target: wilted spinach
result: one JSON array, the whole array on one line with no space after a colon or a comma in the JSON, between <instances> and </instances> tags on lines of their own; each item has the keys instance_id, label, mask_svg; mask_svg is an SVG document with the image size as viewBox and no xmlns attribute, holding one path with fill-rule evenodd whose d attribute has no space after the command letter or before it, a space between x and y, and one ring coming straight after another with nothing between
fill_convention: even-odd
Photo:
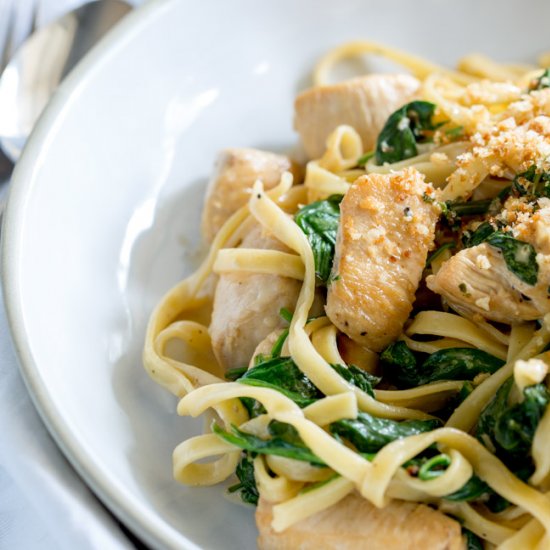
<instances>
[{"instance_id":1,"label":"wilted spinach","mask_svg":"<svg viewBox=\"0 0 550 550\"><path fill-rule=\"evenodd\" d=\"M374 393L373 388L379 383L381 379L353 365L346 366L338 364L331 364L331 366L344 379L368 394L374 397Z\"/></svg>"},{"instance_id":2,"label":"wilted spinach","mask_svg":"<svg viewBox=\"0 0 550 550\"><path fill-rule=\"evenodd\" d=\"M509 397L513 384L513 379L509 378L501 387L493 399L485 408L480 415L476 430L476 435L481 442L487 445L489 442L495 448L497 456L510 468L514 471L524 469L529 462L529 456L534 435L537 427L550 401L550 393L544 384L536 384L523 389L523 400L515 404L509 404ZM524 475L530 475L527 470Z\"/></svg>"},{"instance_id":3,"label":"wilted spinach","mask_svg":"<svg viewBox=\"0 0 550 550\"><path fill-rule=\"evenodd\" d=\"M340 203L343 197L342 195L333 195L327 199L314 202L301 208L295 216L295 220L298 225L306 235L312 249L315 263L315 267L318 278L326 284L329 280L333 263L336 239L340 217Z\"/></svg>"},{"instance_id":4,"label":"wilted spinach","mask_svg":"<svg viewBox=\"0 0 550 550\"><path fill-rule=\"evenodd\" d=\"M384 350L380 357L384 372L390 381L399 387L404 388L414 387L436 381L445 380L471 380L481 373L492 373L499 369L505 362L481 350L473 348L450 348L440 350L428 356L422 363L418 364L415 355L402 340L392 344Z\"/></svg>"},{"instance_id":5,"label":"wilted spinach","mask_svg":"<svg viewBox=\"0 0 550 550\"><path fill-rule=\"evenodd\" d=\"M538 171L535 165L531 165L525 172L516 175L512 184L512 190L515 195L535 197L550 197L550 173Z\"/></svg>"},{"instance_id":6,"label":"wilted spinach","mask_svg":"<svg viewBox=\"0 0 550 550\"><path fill-rule=\"evenodd\" d=\"M484 222L479 225L475 231L464 231L462 238L462 242L465 248L469 248L480 244L496 231L496 229L490 222Z\"/></svg>"},{"instance_id":7,"label":"wilted spinach","mask_svg":"<svg viewBox=\"0 0 550 550\"><path fill-rule=\"evenodd\" d=\"M332 434L347 440L355 446L360 453L376 453L383 447L394 440L434 430L442 425L438 419L397 421L389 419L375 417L365 412L359 412L357 419L344 419L330 424L330 430Z\"/></svg>"},{"instance_id":8,"label":"wilted spinach","mask_svg":"<svg viewBox=\"0 0 550 550\"><path fill-rule=\"evenodd\" d=\"M539 268L536 259L536 252L533 246L529 243L518 240L507 234L500 231L496 231L487 237L485 242L501 251L508 270L521 280L530 285L535 285L537 282Z\"/></svg>"},{"instance_id":9,"label":"wilted spinach","mask_svg":"<svg viewBox=\"0 0 550 550\"><path fill-rule=\"evenodd\" d=\"M483 550L484 546L482 540L476 535L471 531L463 527L462 528L462 533L465 539L466 545L466 550Z\"/></svg>"},{"instance_id":10,"label":"wilted spinach","mask_svg":"<svg viewBox=\"0 0 550 550\"><path fill-rule=\"evenodd\" d=\"M550 69L548 68L544 70L544 71L529 87L529 92L539 90L550 87Z\"/></svg>"},{"instance_id":11,"label":"wilted spinach","mask_svg":"<svg viewBox=\"0 0 550 550\"><path fill-rule=\"evenodd\" d=\"M426 261L426 267L429 267L433 261L439 257L445 250L451 250L455 248L456 248L456 243L451 241L443 244L428 257Z\"/></svg>"},{"instance_id":12,"label":"wilted spinach","mask_svg":"<svg viewBox=\"0 0 550 550\"><path fill-rule=\"evenodd\" d=\"M298 367L294 362L291 357L274 357L259 364L246 371L236 382L252 386L271 388L280 392L291 399L301 407L305 407L321 397L322 394L303 372Z\"/></svg>"},{"instance_id":13,"label":"wilted spinach","mask_svg":"<svg viewBox=\"0 0 550 550\"><path fill-rule=\"evenodd\" d=\"M259 495L254 475L254 469L253 462L249 454L245 452L237 466L235 473L240 482L228 488L228 492L232 493L238 491L243 502L255 505L258 503Z\"/></svg>"},{"instance_id":14,"label":"wilted spinach","mask_svg":"<svg viewBox=\"0 0 550 550\"><path fill-rule=\"evenodd\" d=\"M280 456L297 460L305 461L317 466L325 466L325 464L304 444L295 428L290 425L276 421L272 421L269 425L268 430L272 437L269 439L262 439L257 436L250 434L240 430L235 426L231 426L231 432L227 432L217 424L213 424L213 432L225 441L242 449L253 453Z\"/></svg>"},{"instance_id":15,"label":"wilted spinach","mask_svg":"<svg viewBox=\"0 0 550 550\"><path fill-rule=\"evenodd\" d=\"M533 438L538 425L550 400L550 394L544 384L537 384L525 388L523 392L523 401L507 408L500 413L495 424L494 439L500 448L510 454L519 455L524 455L530 452Z\"/></svg>"},{"instance_id":16,"label":"wilted spinach","mask_svg":"<svg viewBox=\"0 0 550 550\"><path fill-rule=\"evenodd\" d=\"M534 285L537 283L539 266L536 261L536 252L533 246L529 243L516 239L509 234L496 229L490 222L484 222L473 232L465 231L462 238L463 243L466 248L476 246L485 242L501 251L504 260L508 269L521 280L530 285Z\"/></svg>"},{"instance_id":17,"label":"wilted spinach","mask_svg":"<svg viewBox=\"0 0 550 550\"><path fill-rule=\"evenodd\" d=\"M493 202L493 199L484 199L480 200L474 200L463 202L457 202L447 201L446 203L445 216L453 221L458 218L470 216L486 214L489 210Z\"/></svg>"},{"instance_id":18,"label":"wilted spinach","mask_svg":"<svg viewBox=\"0 0 550 550\"><path fill-rule=\"evenodd\" d=\"M376 161L379 166L385 163L393 163L413 157L418 154L417 143L428 141L433 131L438 127L432 120L436 108L435 104L424 101L414 101L405 105L390 115L378 137L376 149Z\"/></svg>"}]
</instances>

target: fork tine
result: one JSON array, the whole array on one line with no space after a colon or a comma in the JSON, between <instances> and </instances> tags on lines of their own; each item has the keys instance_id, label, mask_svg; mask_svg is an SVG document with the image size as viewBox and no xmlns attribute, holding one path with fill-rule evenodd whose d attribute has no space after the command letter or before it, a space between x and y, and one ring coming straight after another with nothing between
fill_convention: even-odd
<instances>
[{"instance_id":1,"label":"fork tine","mask_svg":"<svg viewBox=\"0 0 550 550\"><path fill-rule=\"evenodd\" d=\"M39 3L35 1L33 3L31 24L28 32L29 36L35 32L38 28L38 26L40 15L40 10Z\"/></svg>"},{"instance_id":2,"label":"fork tine","mask_svg":"<svg viewBox=\"0 0 550 550\"><path fill-rule=\"evenodd\" d=\"M0 51L1 56L0 59L0 70L3 70L7 65L12 55L13 44L15 37L15 13L12 5L10 10L9 8L8 14L6 31L4 39L3 45Z\"/></svg>"}]
</instances>

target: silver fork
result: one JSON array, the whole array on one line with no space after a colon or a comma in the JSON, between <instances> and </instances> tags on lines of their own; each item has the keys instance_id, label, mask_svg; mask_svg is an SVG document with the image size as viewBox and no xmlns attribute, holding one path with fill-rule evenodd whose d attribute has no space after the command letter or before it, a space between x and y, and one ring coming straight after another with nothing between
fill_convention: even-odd
<instances>
[{"instance_id":1,"label":"silver fork","mask_svg":"<svg viewBox=\"0 0 550 550\"><path fill-rule=\"evenodd\" d=\"M1 74L15 53L18 47L23 41L26 38L36 30L38 14L38 0L0 0L0 74ZM13 170L13 163L0 151L0 215L3 210L6 192L7 183Z\"/></svg>"}]
</instances>

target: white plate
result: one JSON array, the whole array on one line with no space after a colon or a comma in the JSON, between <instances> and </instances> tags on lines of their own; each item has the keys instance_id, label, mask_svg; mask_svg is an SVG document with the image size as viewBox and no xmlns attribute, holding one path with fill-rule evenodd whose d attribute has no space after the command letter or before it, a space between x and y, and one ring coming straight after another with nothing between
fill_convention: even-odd
<instances>
[{"instance_id":1,"label":"white plate","mask_svg":"<svg viewBox=\"0 0 550 550\"><path fill-rule=\"evenodd\" d=\"M462 54L477 50L504 61L525 61L550 47L547 37L550 5L547 1L495 1L387 0L383 2L316 0L253 1L247 0L186 2L166 0L151 3L129 17L79 68L62 87L39 124L16 170L4 231L4 273L7 307L24 375L39 410L65 453L106 504L154 547L253 548L256 535L252 510L226 501L220 487L197 489L180 486L171 479L171 451L181 440L200 429L200 423L176 417L175 399L148 379L141 365L141 347L148 315L160 296L189 270L198 247L197 228L204 185L217 151L226 146L253 146L282 151L297 142L292 130L292 98L306 84L315 59L331 46L353 38L368 38L403 47L442 63L452 63Z\"/></svg>"}]
</instances>

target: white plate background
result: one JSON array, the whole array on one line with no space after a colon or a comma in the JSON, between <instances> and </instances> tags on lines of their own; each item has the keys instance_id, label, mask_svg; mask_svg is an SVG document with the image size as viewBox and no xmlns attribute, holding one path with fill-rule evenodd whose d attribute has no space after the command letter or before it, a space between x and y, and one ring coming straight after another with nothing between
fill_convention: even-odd
<instances>
[{"instance_id":1,"label":"white plate background","mask_svg":"<svg viewBox=\"0 0 550 550\"><path fill-rule=\"evenodd\" d=\"M478 50L502 61L534 61L534 56L548 48L549 1L437 0L334 1L330 0L214 1L159 0L134 13L89 56L57 93L31 140L17 168L4 227L3 270L7 306L23 374L39 410L62 449L84 477L111 508L154 547L253 548L256 535L252 510L226 501L221 488L187 488L172 481L171 452L178 443L201 428L201 423L177 418L174 398L151 382L141 367L141 350L148 314L162 294L192 268L198 248L198 225L204 185L217 151L225 146L253 146L282 152L298 141L292 130L292 104L295 94L306 86L315 60L330 47L350 39L367 38L398 46L443 63L453 63L463 54Z\"/></svg>"}]
</instances>

